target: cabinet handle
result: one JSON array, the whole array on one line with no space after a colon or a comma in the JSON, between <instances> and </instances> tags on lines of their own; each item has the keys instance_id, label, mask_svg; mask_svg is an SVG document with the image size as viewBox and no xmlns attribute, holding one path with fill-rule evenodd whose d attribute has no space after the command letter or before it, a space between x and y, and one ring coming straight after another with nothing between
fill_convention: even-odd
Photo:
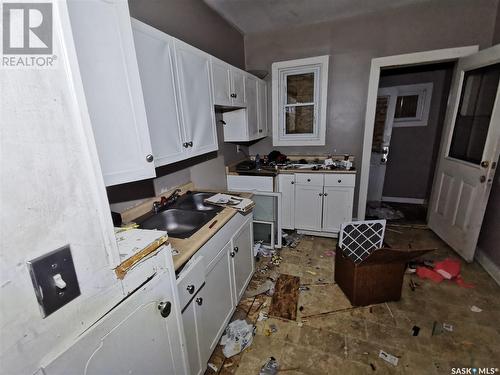
<instances>
[{"instance_id":1,"label":"cabinet handle","mask_svg":"<svg viewBox=\"0 0 500 375\"><path fill-rule=\"evenodd\" d=\"M237 253L239 250L240 249L236 246L235 248L234 246L234 251Z\"/></svg>"},{"instance_id":2,"label":"cabinet handle","mask_svg":"<svg viewBox=\"0 0 500 375\"><path fill-rule=\"evenodd\" d=\"M154 158L152 154L148 154L146 157L146 161L150 163L153 162Z\"/></svg>"},{"instance_id":3,"label":"cabinet handle","mask_svg":"<svg viewBox=\"0 0 500 375\"><path fill-rule=\"evenodd\" d=\"M167 301L168 302L160 302L158 306L158 308L160 311L160 313L163 318L167 318L170 315L171 311L171 306L172 308L171 302Z\"/></svg>"},{"instance_id":4,"label":"cabinet handle","mask_svg":"<svg viewBox=\"0 0 500 375\"><path fill-rule=\"evenodd\" d=\"M203 298L201 297L197 297L199 298L195 298L197 299L195 300L198 305L201 306L203 302Z\"/></svg>"},{"instance_id":5,"label":"cabinet handle","mask_svg":"<svg viewBox=\"0 0 500 375\"><path fill-rule=\"evenodd\" d=\"M328 196L328 193L324 193L323 196Z\"/></svg>"},{"instance_id":6,"label":"cabinet handle","mask_svg":"<svg viewBox=\"0 0 500 375\"><path fill-rule=\"evenodd\" d=\"M230 96L232 97L230 98L235 98L238 96L234 93L233 92Z\"/></svg>"},{"instance_id":7,"label":"cabinet handle","mask_svg":"<svg viewBox=\"0 0 500 375\"><path fill-rule=\"evenodd\" d=\"M236 254L234 251L231 251L230 254L230 256L234 258Z\"/></svg>"},{"instance_id":8,"label":"cabinet handle","mask_svg":"<svg viewBox=\"0 0 500 375\"><path fill-rule=\"evenodd\" d=\"M311 178L310 180L308 177L307 182L311 182Z\"/></svg>"},{"instance_id":9,"label":"cabinet handle","mask_svg":"<svg viewBox=\"0 0 500 375\"><path fill-rule=\"evenodd\" d=\"M319 193L319 196L323 196L324 194L323 193Z\"/></svg>"},{"instance_id":10,"label":"cabinet handle","mask_svg":"<svg viewBox=\"0 0 500 375\"><path fill-rule=\"evenodd\" d=\"M189 147L192 147L193 146L193 142L191 141L187 143Z\"/></svg>"},{"instance_id":11,"label":"cabinet handle","mask_svg":"<svg viewBox=\"0 0 500 375\"><path fill-rule=\"evenodd\" d=\"M294 184L296 183L293 181L291 181L292 186Z\"/></svg>"},{"instance_id":12,"label":"cabinet handle","mask_svg":"<svg viewBox=\"0 0 500 375\"><path fill-rule=\"evenodd\" d=\"M343 181L340 179L339 178L338 183L341 183Z\"/></svg>"},{"instance_id":13,"label":"cabinet handle","mask_svg":"<svg viewBox=\"0 0 500 375\"><path fill-rule=\"evenodd\" d=\"M264 131L261 129L260 128L258 132L261 133Z\"/></svg>"},{"instance_id":14,"label":"cabinet handle","mask_svg":"<svg viewBox=\"0 0 500 375\"><path fill-rule=\"evenodd\" d=\"M195 289L194 285L188 285L187 288L186 288L189 293L192 294L194 293Z\"/></svg>"},{"instance_id":15,"label":"cabinet handle","mask_svg":"<svg viewBox=\"0 0 500 375\"><path fill-rule=\"evenodd\" d=\"M188 142L184 142L183 145L184 148L190 147L189 146Z\"/></svg>"}]
</instances>

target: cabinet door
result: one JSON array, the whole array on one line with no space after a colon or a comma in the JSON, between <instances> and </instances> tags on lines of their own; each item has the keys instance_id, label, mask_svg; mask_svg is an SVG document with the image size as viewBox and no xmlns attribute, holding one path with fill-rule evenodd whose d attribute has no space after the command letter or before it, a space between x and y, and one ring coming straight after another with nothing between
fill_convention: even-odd
<instances>
[{"instance_id":1,"label":"cabinet door","mask_svg":"<svg viewBox=\"0 0 500 375\"><path fill-rule=\"evenodd\" d=\"M247 120L248 134L250 141L259 137L257 105L257 86L258 80L254 77L250 75L245 75L245 91Z\"/></svg>"},{"instance_id":2,"label":"cabinet door","mask_svg":"<svg viewBox=\"0 0 500 375\"><path fill-rule=\"evenodd\" d=\"M323 210L323 231L330 232L339 232L342 223L352 220L352 214L353 196L354 188L350 187L324 187Z\"/></svg>"},{"instance_id":3,"label":"cabinet door","mask_svg":"<svg viewBox=\"0 0 500 375\"><path fill-rule=\"evenodd\" d=\"M231 68L231 88L232 106L239 106L243 107L246 106L245 89L245 79L246 73L242 71L235 68Z\"/></svg>"},{"instance_id":4,"label":"cabinet door","mask_svg":"<svg viewBox=\"0 0 500 375\"><path fill-rule=\"evenodd\" d=\"M254 270L253 241L252 220L248 220L234 236L232 242L233 247L229 253L233 260L234 284L235 301L239 301L245 289L253 274Z\"/></svg>"},{"instance_id":5,"label":"cabinet door","mask_svg":"<svg viewBox=\"0 0 500 375\"><path fill-rule=\"evenodd\" d=\"M186 307L182 313L182 317L185 337L186 342L187 356L190 371L189 373L193 375L198 375L204 372L206 365L204 356L205 350L200 346L206 343L202 336L204 334L201 330L202 306L197 303L204 301L198 299L201 295L197 295L197 297L190 303Z\"/></svg>"},{"instance_id":6,"label":"cabinet door","mask_svg":"<svg viewBox=\"0 0 500 375\"><path fill-rule=\"evenodd\" d=\"M278 174L278 185L279 191L282 195L282 201L281 218L282 228L287 229L295 229L295 176L292 174Z\"/></svg>"},{"instance_id":7,"label":"cabinet door","mask_svg":"<svg viewBox=\"0 0 500 375\"><path fill-rule=\"evenodd\" d=\"M321 186L307 185L295 184L295 225L296 229L321 231L322 227L322 197L323 187Z\"/></svg>"},{"instance_id":8,"label":"cabinet door","mask_svg":"<svg viewBox=\"0 0 500 375\"><path fill-rule=\"evenodd\" d=\"M230 75L230 66L223 62L214 58L211 58L212 77L213 87L213 100L215 105L231 106L232 102L230 94L231 94Z\"/></svg>"},{"instance_id":9,"label":"cabinet door","mask_svg":"<svg viewBox=\"0 0 500 375\"><path fill-rule=\"evenodd\" d=\"M258 89L257 93L258 103L257 108L258 106L258 129L259 137L264 137L268 135L267 122L267 86L265 81L259 79L258 84Z\"/></svg>"},{"instance_id":10,"label":"cabinet door","mask_svg":"<svg viewBox=\"0 0 500 375\"><path fill-rule=\"evenodd\" d=\"M128 6L126 1L87 0L89 1L68 1L68 8L79 66L103 176L107 186L154 177L155 172L146 114L135 51Z\"/></svg>"},{"instance_id":11,"label":"cabinet door","mask_svg":"<svg viewBox=\"0 0 500 375\"><path fill-rule=\"evenodd\" d=\"M179 307L174 305L172 278L163 273L157 275L145 285L136 291L119 305L100 320L73 345L44 368L44 373L48 375L73 373L78 374L96 375L105 374L187 374L184 358L182 332ZM160 314L159 302L170 303L171 307L170 314L164 317Z\"/></svg>"},{"instance_id":12,"label":"cabinet door","mask_svg":"<svg viewBox=\"0 0 500 375\"><path fill-rule=\"evenodd\" d=\"M173 53L173 39L167 35L139 21L132 19L132 24L136 51L150 134L153 152L155 159L155 166L161 166L181 160L185 158L186 148L183 147L183 132L177 107L176 88L174 78Z\"/></svg>"},{"instance_id":13,"label":"cabinet door","mask_svg":"<svg viewBox=\"0 0 500 375\"><path fill-rule=\"evenodd\" d=\"M202 308L201 329L203 336L200 347L202 348L202 362L205 366L211 354L215 348L234 310L235 302L232 296L232 278L230 257L229 253L231 249L231 242L229 242L219 253L213 261L208 265L207 270L205 286L198 294L202 299Z\"/></svg>"},{"instance_id":14,"label":"cabinet door","mask_svg":"<svg viewBox=\"0 0 500 375\"><path fill-rule=\"evenodd\" d=\"M179 101L181 113L181 117L185 132L186 141L189 145L187 150L190 157L218 150L217 137L215 123L215 114L212 99L212 94L210 72L210 56L207 54L183 42L176 40L175 45L176 67L177 71L178 83Z\"/></svg>"}]
</instances>

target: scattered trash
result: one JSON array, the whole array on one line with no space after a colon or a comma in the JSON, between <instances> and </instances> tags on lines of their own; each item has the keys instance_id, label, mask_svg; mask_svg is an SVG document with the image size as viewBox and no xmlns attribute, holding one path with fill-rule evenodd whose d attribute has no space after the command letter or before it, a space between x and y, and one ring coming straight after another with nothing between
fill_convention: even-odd
<instances>
[{"instance_id":1,"label":"scattered trash","mask_svg":"<svg viewBox=\"0 0 500 375\"><path fill-rule=\"evenodd\" d=\"M303 326L303 322L301 321L302 322L298 322L297 325L298 327L302 327Z\"/></svg>"},{"instance_id":2,"label":"scattered trash","mask_svg":"<svg viewBox=\"0 0 500 375\"><path fill-rule=\"evenodd\" d=\"M281 263L283 259L281 256L275 254L273 255L272 256L271 263L276 266L279 266Z\"/></svg>"},{"instance_id":3,"label":"scattered trash","mask_svg":"<svg viewBox=\"0 0 500 375\"><path fill-rule=\"evenodd\" d=\"M328 257L332 257L335 256L335 251L328 250L324 252L324 255Z\"/></svg>"},{"instance_id":4,"label":"scattered trash","mask_svg":"<svg viewBox=\"0 0 500 375\"><path fill-rule=\"evenodd\" d=\"M435 283L439 283L445 279L453 281L459 286L465 288L474 288L474 284L467 283L464 281L460 273L461 265L459 259L447 258L442 261L436 262L433 266L431 265L420 266L416 268L416 274L421 278L425 279L429 279L435 282Z\"/></svg>"},{"instance_id":5,"label":"scattered trash","mask_svg":"<svg viewBox=\"0 0 500 375\"><path fill-rule=\"evenodd\" d=\"M172 256L175 256L180 254L181 253L177 250L172 248L171 252Z\"/></svg>"},{"instance_id":6,"label":"scattered trash","mask_svg":"<svg viewBox=\"0 0 500 375\"><path fill-rule=\"evenodd\" d=\"M386 204L382 203L380 206L376 207L372 206L370 208L370 203L367 209L366 216L372 218L384 219L389 220L394 220L403 219L404 215L401 211L397 210Z\"/></svg>"},{"instance_id":7,"label":"scattered trash","mask_svg":"<svg viewBox=\"0 0 500 375\"><path fill-rule=\"evenodd\" d=\"M259 311L259 315L257 321L263 321L268 319L268 315L267 312L263 311Z\"/></svg>"},{"instance_id":8,"label":"scattered trash","mask_svg":"<svg viewBox=\"0 0 500 375\"><path fill-rule=\"evenodd\" d=\"M264 245L262 241L259 241L254 243L253 252L254 250L254 256L271 257L276 253L272 246L266 245Z\"/></svg>"},{"instance_id":9,"label":"scattered trash","mask_svg":"<svg viewBox=\"0 0 500 375\"><path fill-rule=\"evenodd\" d=\"M304 309L304 307L302 306L301 307L300 305L299 310L301 313Z\"/></svg>"},{"instance_id":10,"label":"scattered trash","mask_svg":"<svg viewBox=\"0 0 500 375\"><path fill-rule=\"evenodd\" d=\"M255 328L253 325L249 324L244 320L235 320L228 325L224 334L221 339L220 343L223 347L223 353L227 359L239 353L252 344Z\"/></svg>"},{"instance_id":11,"label":"scattered trash","mask_svg":"<svg viewBox=\"0 0 500 375\"><path fill-rule=\"evenodd\" d=\"M272 324L269 326L271 333L276 333L278 330L276 325L274 324Z\"/></svg>"},{"instance_id":12,"label":"scattered trash","mask_svg":"<svg viewBox=\"0 0 500 375\"><path fill-rule=\"evenodd\" d=\"M279 364L278 362L274 357L270 357L268 360L260 370L259 375L274 375L278 374L279 368Z\"/></svg>"},{"instance_id":13,"label":"scattered trash","mask_svg":"<svg viewBox=\"0 0 500 375\"><path fill-rule=\"evenodd\" d=\"M470 310L473 312L478 312L476 313L482 312L482 309L474 305L472 306L471 306Z\"/></svg>"},{"instance_id":14,"label":"scattered trash","mask_svg":"<svg viewBox=\"0 0 500 375\"><path fill-rule=\"evenodd\" d=\"M218 371L218 367L212 363L209 362L207 365L210 369L217 373Z\"/></svg>"},{"instance_id":15,"label":"scattered trash","mask_svg":"<svg viewBox=\"0 0 500 375\"><path fill-rule=\"evenodd\" d=\"M312 275L317 275L317 273L313 271L307 270L306 271L306 272Z\"/></svg>"},{"instance_id":16,"label":"scattered trash","mask_svg":"<svg viewBox=\"0 0 500 375\"><path fill-rule=\"evenodd\" d=\"M418 286L419 288L420 284L416 283L415 283L411 278L409 284L409 285L412 291L415 291Z\"/></svg>"},{"instance_id":17,"label":"scattered trash","mask_svg":"<svg viewBox=\"0 0 500 375\"><path fill-rule=\"evenodd\" d=\"M297 247L303 237L303 235L302 235L295 232L289 234L285 233L282 238L282 246L293 248Z\"/></svg>"},{"instance_id":18,"label":"scattered trash","mask_svg":"<svg viewBox=\"0 0 500 375\"><path fill-rule=\"evenodd\" d=\"M453 332L454 327L453 326L453 325L447 323L443 323L442 325L443 329L449 332Z\"/></svg>"},{"instance_id":19,"label":"scattered trash","mask_svg":"<svg viewBox=\"0 0 500 375\"><path fill-rule=\"evenodd\" d=\"M398 357L397 357L386 352L382 350L380 350L379 354L379 358L380 358L389 363L395 366L397 366L399 360Z\"/></svg>"},{"instance_id":20,"label":"scattered trash","mask_svg":"<svg viewBox=\"0 0 500 375\"><path fill-rule=\"evenodd\" d=\"M303 285L299 287L299 291L308 291L311 289L307 286L305 286Z\"/></svg>"},{"instance_id":21,"label":"scattered trash","mask_svg":"<svg viewBox=\"0 0 500 375\"><path fill-rule=\"evenodd\" d=\"M274 295L274 290L275 284L272 280L268 279L267 280L254 290L249 290L245 291L245 293L244 298L248 298L257 296L258 295L264 294L264 293L270 296Z\"/></svg>"},{"instance_id":22,"label":"scattered trash","mask_svg":"<svg viewBox=\"0 0 500 375\"><path fill-rule=\"evenodd\" d=\"M373 371L376 371L376 368L373 363L370 363L370 366Z\"/></svg>"},{"instance_id":23,"label":"scattered trash","mask_svg":"<svg viewBox=\"0 0 500 375\"><path fill-rule=\"evenodd\" d=\"M414 336L418 336L420 329L421 328L417 326L413 326L412 329L412 335Z\"/></svg>"}]
</instances>

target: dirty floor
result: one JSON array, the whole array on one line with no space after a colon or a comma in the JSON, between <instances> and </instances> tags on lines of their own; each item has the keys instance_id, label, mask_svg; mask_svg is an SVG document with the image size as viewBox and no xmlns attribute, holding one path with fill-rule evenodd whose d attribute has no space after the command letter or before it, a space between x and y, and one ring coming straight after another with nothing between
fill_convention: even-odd
<instances>
[{"instance_id":1,"label":"dirty floor","mask_svg":"<svg viewBox=\"0 0 500 375\"><path fill-rule=\"evenodd\" d=\"M300 284L309 288L300 292L297 317L295 321L274 318L258 321L259 315L268 311L272 298L264 294L243 298L232 319L245 319L256 326L256 333L252 345L243 352L226 360L219 345L210 360L218 371L208 369L206 374L259 374L259 370L272 355L280 364L279 374L412 374L450 374L455 367L500 367L500 288L478 263L462 264L462 275L465 281L476 284L474 289L464 289L448 281L437 284L410 274L405 275L401 301L363 307L353 308L334 281L334 258L330 252L335 249L336 240L317 237L303 237L296 248L283 248L281 252L282 261L279 266L269 265L269 258L261 258L256 266L256 272L246 291L251 295L270 277L274 279L281 273L300 277ZM426 255L424 259L442 259L448 256L458 257L453 251L429 230L397 227L396 231L412 234L419 242L439 249ZM453 331L432 335L433 322L452 324ZM378 358L380 349L398 357L398 365L394 366ZM413 326L421 328L417 336L412 335ZM471 306L482 308L481 312L471 312ZM409 285L411 280L417 284L414 291Z\"/></svg>"}]
</instances>

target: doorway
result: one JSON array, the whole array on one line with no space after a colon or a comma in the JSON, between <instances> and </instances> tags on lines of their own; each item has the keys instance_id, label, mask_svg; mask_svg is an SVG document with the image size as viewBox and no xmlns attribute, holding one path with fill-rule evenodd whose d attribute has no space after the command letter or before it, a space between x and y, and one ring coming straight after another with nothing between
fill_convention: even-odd
<instances>
[{"instance_id":1,"label":"doorway","mask_svg":"<svg viewBox=\"0 0 500 375\"><path fill-rule=\"evenodd\" d=\"M426 224L427 210L446 111L447 104L455 62L444 62L406 67L386 68L381 70L380 75L372 144L366 214L366 218L395 220L399 223Z\"/></svg>"}]
</instances>

